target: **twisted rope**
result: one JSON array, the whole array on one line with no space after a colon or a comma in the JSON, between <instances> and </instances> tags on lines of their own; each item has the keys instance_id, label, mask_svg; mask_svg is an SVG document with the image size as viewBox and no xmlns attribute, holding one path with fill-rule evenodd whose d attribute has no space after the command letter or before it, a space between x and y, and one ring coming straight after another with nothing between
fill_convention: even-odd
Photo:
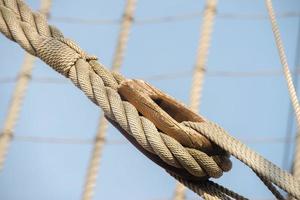
<instances>
[{"instance_id":1,"label":"twisted rope","mask_svg":"<svg viewBox=\"0 0 300 200\"><path fill-rule=\"evenodd\" d=\"M172 137L158 131L151 121L140 115L133 105L121 99L117 91L118 85L126 79L119 74L108 72L102 65L97 62L95 57L88 55L83 51L73 42L64 38L54 27L48 26L54 36L46 36L42 31L38 31L37 27L45 25L38 14L34 14L21 0L0 0L0 31L7 37L21 45L24 49L40 58L55 70L67 77L79 88L82 90L89 99L102 108L108 120L121 130L127 138L131 139L144 154L148 156L150 154L155 155L152 160L167 169L172 169L171 172L176 171L176 175L183 175L177 172L179 171L187 175L183 180L192 183L187 185L191 190L196 180L207 180L210 169L205 169L205 166L199 160L203 154L213 160L218 167L224 172L229 167L221 161L228 159L226 155L216 156L210 156L199 150L194 149L190 150L189 146L184 147ZM187 128L193 128L218 145L222 148L235 156L249 166L259 175L283 189L296 198L300 198L300 183L289 174L250 150L228 135L219 127L209 122L197 123L188 122L181 125ZM37 19L34 27L28 21L34 15Z\"/></svg>"},{"instance_id":2,"label":"twisted rope","mask_svg":"<svg viewBox=\"0 0 300 200\"><path fill-rule=\"evenodd\" d=\"M296 92L293 82L292 77L287 60L282 40L281 39L280 31L276 20L275 14L271 0L265 0L268 11L269 17L271 22L273 34L274 34L275 40L277 47L281 63L283 67L283 70L287 84L290 97L295 114L296 118L297 126L298 131L297 132L296 145L294 161L293 173L296 178L300 180L300 138L299 134L300 126L300 108L299 103Z\"/></svg>"},{"instance_id":3,"label":"twisted rope","mask_svg":"<svg viewBox=\"0 0 300 200\"><path fill-rule=\"evenodd\" d=\"M271 182L276 185L290 194L296 198L300 199L300 182L295 179L292 175L285 171L281 169L257 153L253 151L245 145L234 138L227 133L227 132L217 125L211 122L196 123L192 122L184 122L185 125L194 129L199 132L229 153L251 168L264 182L267 181L267 185L270 190L271 188L273 193L278 199L276 188L274 187L270 187Z\"/></svg>"},{"instance_id":4,"label":"twisted rope","mask_svg":"<svg viewBox=\"0 0 300 200\"><path fill-rule=\"evenodd\" d=\"M35 59L35 57L27 53L25 53L24 61L21 67L19 74L13 94L10 103L5 121L4 126L0 134L0 170L2 170L4 166L10 143L11 139L13 136L15 127L19 117L21 109L25 96L31 77L33 66ZM51 4L51 0L41 0L41 13L45 16L47 16L50 10ZM47 26L38 26L37 29L39 32L43 32L46 36L51 36L51 32ZM34 15L30 16L32 17L28 16L28 23L35 27L36 19ZM25 17L24 15L19 17Z\"/></svg>"},{"instance_id":5,"label":"twisted rope","mask_svg":"<svg viewBox=\"0 0 300 200\"><path fill-rule=\"evenodd\" d=\"M179 169L193 178L207 178L207 174L216 174L207 169L198 160L203 154L207 155L203 158L209 158L212 162L215 158L209 156L199 150L194 149L191 155L188 147L184 147L173 138L158 131L151 121L140 115L133 105L121 99L117 91L118 85L126 79L117 73L111 73L95 60L96 58L88 55L79 48L76 44L60 35L60 37L50 37L36 30L36 26L32 26L27 22L28 17L19 17L22 16L34 16L38 19L40 16L31 12L31 10L20 0L9 1L0 1L0 31L10 39L17 42L27 51L40 58L51 67L58 72L71 79L74 84L83 91L88 98L103 109L106 117L113 123L115 123L131 137L146 151L155 155L163 162L174 169ZM218 166L218 169L223 172L226 167L223 167L223 163L219 163L215 161L213 166ZM56 30L53 26L48 26L52 30ZM217 173L218 176L223 173Z\"/></svg>"},{"instance_id":6,"label":"twisted rope","mask_svg":"<svg viewBox=\"0 0 300 200\"><path fill-rule=\"evenodd\" d=\"M246 200L248 199L218 184L208 180L208 181L203 182L199 181L198 182L188 181L174 174L169 172L169 174L179 181L181 183L192 190L193 191L200 196L207 200L220 200L218 199L227 200L235 199L238 200Z\"/></svg>"},{"instance_id":7,"label":"twisted rope","mask_svg":"<svg viewBox=\"0 0 300 200\"><path fill-rule=\"evenodd\" d=\"M217 0L206 0L206 6L203 13L203 18L201 28L200 38L199 40L196 61L192 80L192 84L190 96L190 109L197 113L198 111L202 94L203 85L205 72L206 70L206 66L212 34L214 21L216 14ZM174 200L185 200L185 186L177 182L174 194Z\"/></svg>"},{"instance_id":8,"label":"twisted rope","mask_svg":"<svg viewBox=\"0 0 300 200\"><path fill-rule=\"evenodd\" d=\"M99 168L100 161L106 137L106 134L108 126L108 122L103 115L100 118L95 144L93 148L92 156L90 161L88 170L82 200L91 200L93 197L97 179ZM113 59L111 71L119 71L123 62L125 52L128 40L131 27L133 20L133 16L136 5L136 0L128 0L126 4L125 9L123 16L118 39L117 45Z\"/></svg>"},{"instance_id":9,"label":"twisted rope","mask_svg":"<svg viewBox=\"0 0 300 200\"><path fill-rule=\"evenodd\" d=\"M199 43L197 52L196 63L194 68L194 72L193 76L192 85L190 96L190 107L194 112L198 112L199 107L202 93L204 78L208 56L210 44L211 39L212 35L214 21L216 14L217 0L207 0L206 3L206 7L203 15L203 19L202 23Z\"/></svg>"}]
</instances>

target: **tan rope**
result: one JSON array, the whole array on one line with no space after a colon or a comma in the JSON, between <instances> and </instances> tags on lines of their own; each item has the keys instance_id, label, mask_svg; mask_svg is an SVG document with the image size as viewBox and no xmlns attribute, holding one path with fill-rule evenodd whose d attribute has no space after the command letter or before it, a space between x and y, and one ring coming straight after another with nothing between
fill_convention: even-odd
<instances>
[{"instance_id":1,"label":"tan rope","mask_svg":"<svg viewBox=\"0 0 300 200\"><path fill-rule=\"evenodd\" d=\"M13 136L15 127L19 117L21 109L27 89L30 80L35 59L36 58L28 53L25 53L24 61L21 67L20 71L13 94L8 110L8 112L4 124L4 126L0 134L0 172L3 168L6 157L10 143L11 139ZM51 0L41 0L41 13L46 16L49 13L51 5ZM50 32L47 33L50 34Z\"/></svg>"},{"instance_id":2,"label":"tan rope","mask_svg":"<svg viewBox=\"0 0 300 200\"><path fill-rule=\"evenodd\" d=\"M287 60L282 40L281 39L280 31L276 20L275 14L271 0L266 0L266 4L267 6L268 12L272 26L272 28L276 43L281 63L283 67L283 70L287 84L290 97L294 110L296 118L297 124L297 130L300 130L300 108L299 103L296 92L293 82L292 77ZM296 145L294 161L293 173L296 178L300 180L300 140L299 131L297 131Z\"/></svg>"},{"instance_id":3,"label":"tan rope","mask_svg":"<svg viewBox=\"0 0 300 200\"><path fill-rule=\"evenodd\" d=\"M187 181L184 179L174 174L169 172L170 175L172 176L184 185L189 188L197 194L207 200L220 200L218 199L226 200L224 199L229 200L233 199L238 200L246 200L248 199L218 184L208 180L209 181L202 181L204 182L199 181L195 182L191 181Z\"/></svg>"},{"instance_id":4,"label":"tan rope","mask_svg":"<svg viewBox=\"0 0 300 200\"><path fill-rule=\"evenodd\" d=\"M158 156L154 159L160 159L159 163L166 163L165 166L176 168L189 176L196 178L206 177L210 174L220 175L212 172L214 172L216 167L222 172L228 170L222 163L215 161L203 152L189 147L193 148L193 145L184 147L177 141L173 138L157 130L153 123L146 118L140 115L134 106L126 101L122 101L118 93L117 88L120 82L126 80L119 74L115 73L111 73L95 60L95 57L89 56L83 51L73 42L67 39L54 27L48 25L45 19L31 11L21 0L5 1L0 1L0 30L5 36L21 45L26 50L32 54L39 57L56 71L71 79L74 84L83 91L88 98L102 108L107 118L113 123L115 123L131 137L135 140L137 145L144 150L144 153L149 152L153 155ZM35 26L30 25L27 21L33 18L38 26L48 26L54 36L48 36L37 30ZM176 124L188 133L193 131L180 123ZM210 163L214 162L211 169L202 163ZM27 16L34 16L32 18Z\"/></svg>"},{"instance_id":5,"label":"tan rope","mask_svg":"<svg viewBox=\"0 0 300 200\"><path fill-rule=\"evenodd\" d=\"M190 109L197 113L198 113L200 103L201 99L203 86L204 78L208 56L210 44L213 29L214 19L216 15L217 0L206 0L206 7L203 13L203 18L201 28L200 38L198 43L198 47L195 66L192 80L192 84L190 96ZM174 194L174 200L185 200L185 187L182 183L177 183Z\"/></svg>"},{"instance_id":6,"label":"tan rope","mask_svg":"<svg viewBox=\"0 0 300 200\"><path fill-rule=\"evenodd\" d=\"M92 156L90 161L83 193L82 200L89 200L93 199L94 192L96 185L97 178L99 169L99 165L104 145L108 126L108 122L103 115L100 118L100 119L96 136L96 141L93 150ZM111 71L119 71L123 62L125 52L133 19L134 12L136 5L137 0L127 0L125 7L125 9L122 20L117 45L113 59Z\"/></svg>"},{"instance_id":7,"label":"tan rope","mask_svg":"<svg viewBox=\"0 0 300 200\"><path fill-rule=\"evenodd\" d=\"M202 151L195 149L191 146L184 147L175 139L157 130L153 123L143 116L140 116L136 108L130 103L122 100L117 90L119 84L126 79L119 74L108 72L104 67L95 60L96 58L88 55L83 51L73 42L67 39L54 27L48 25L46 19L42 16L32 12L22 0L0 0L0 31L8 38L16 42L27 51L40 58L51 67L58 72L71 79L74 84L84 92L87 97L97 105L102 108L107 118L141 151L159 165L169 170L186 174L185 179L189 177L192 179L202 179L213 173L214 169L208 168L213 172L206 172L207 170L203 164L212 162L215 159L207 155ZM194 130L189 127L189 123L181 123L175 124L188 133L196 130L228 152L236 156L248 165L260 175L297 198L300 198L300 183L289 174L254 152L241 150L240 146L235 143L220 127L210 126L211 122L204 122L196 125ZM213 165L223 171L229 168L220 160L227 159L226 154L218 158ZM47 36L43 30L50 30L53 36ZM29 24L32 19L37 26ZM44 27L41 30L36 27ZM247 150L245 146L242 147Z\"/></svg>"},{"instance_id":8,"label":"tan rope","mask_svg":"<svg viewBox=\"0 0 300 200\"><path fill-rule=\"evenodd\" d=\"M267 182L266 186L270 189L275 196L280 199L278 194L279 194L276 188L270 184L274 184L286 191L293 196L300 199L300 182L296 180L293 176L286 171L282 170L271 162L267 160L257 153L253 151L248 147L230 135L223 129L216 124L209 122L198 123L192 122L184 122L184 124L196 130L205 136L226 151L232 155L251 168L263 181L265 183Z\"/></svg>"},{"instance_id":9,"label":"tan rope","mask_svg":"<svg viewBox=\"0 0 300 200\"><path fill-rule=\"evenodd\" d=\"M206 4L206 8L204 12L199 43L197 52L196 63L194 68L194 72L193 76L192 85L190 96L190 107L194 112L198 112L199 107L202 93L204 77L209 50L212 33L213 28L214 20L216 13L217 0L207 0Z\"/></svg>"}]
</instances>

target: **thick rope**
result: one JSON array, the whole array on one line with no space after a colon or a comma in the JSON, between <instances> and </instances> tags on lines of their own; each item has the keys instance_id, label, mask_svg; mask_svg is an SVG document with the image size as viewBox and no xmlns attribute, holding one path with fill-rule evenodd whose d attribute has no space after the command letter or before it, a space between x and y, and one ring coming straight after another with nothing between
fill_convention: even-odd
<instances>
[{"instance_id":1,"label":"thick rope","mask_svg":"<svg viewBox=\"0 0 300 200\"><path fill-rule=\"evenodd\" d=\"M190 109L196 113L200 112L199 111L199 107L202 94L203 85L205 72L206 70L206 66L212 34L214 21L216 14L217 0L206 0L206 6L203 13L203 18L201 27L200 38L198 44L197 54L192 81L192 84L190 96ZM185 187L182 183L177 183L174 194L174 200L185 200Z\"/></svg>"},{"instance_id":2,"label":"thick rope","mask_svg":"<svg viewBox=\"0 0 300 200\"><path fill-rule=\"evenodd\" d=\"M287 84L290 97L294 110L296 118L297 126L297 130L296 145L294 161L293 172L294 176L299 180L300 180L300 138L299 134L300 126L300 108L299 103L296 92L293 82L292 77L287 60L282 40L281 39L280 31L276 20L275 14L271 0L266 0L266 4L268 11L269 17L271 22L273 34L274 34L275 40L277 47L281 63L283 67L283 70Z\"/></svg>"},{"instance_id":3,"label":"thick rope","mask_svg":"<svg viewBox=\"0 0 300 200\"><path fill-rule=\"evenodd\" d=\"M28 17L21 16L32 16L38 14L33 14L29 8L20 0L2 1L0 3L0 9L1 13L0 20L0 31L9 38L18 43L27 51L37 56L58 72L71 79L74 84L83 91L89 99L102 108L107 118L114 122L131 137L134 138L139 145L148 152L154 154L169 166L180 169L184 172L195 178L200 178L207 177L208 174L214 174L218 177L229 168L223 167L224 163L216 161L201 151L194 149L191 154L188 147L184 147L172 137L158 131L151 121L140 115L134 106L128 102L122 100L117 91L118 86L121 81L126 80L119 74L115 73L111 73L95 60L95 57L89 56L74 43L66 38L61 37L51 37L41 33L36 30L35 26L31 26L27 21ZM214 163L212 168L207 168L198 160L202 157L209 160L203 162ZM179 123L178 126L183 126L188 132L192 130ZM214 173L216 166L221 173ZM55 30L54 26L49 26L49 28ZM37 21L41 21L37 15ZM41 25L48 25L43 23ZM37 23L36 25L41 26Z\"/></svg>"},{"instance_id":4,"label":"thick rope","mask_svg":"<svg viewBox=\"0 0 300 200\"><path fill-rule=\"evenodd\" d=\"M103 115L100 118L100 119L96 136L96 140L93 149L92 156L90 161L88 170L82 200L89 200L93 199L99 168L102 152L106 137L106 134L108 126L108 122ZM122 20L117 45L113 59L111 71L119 71L123 62L124 56L126 49L130 31L132 25L134 12L136 5L136 0L127 0L125 7L125 9Z\"/></svg>"},{"instance_id":5,"label":"thick rope","mask_svg":"<svg viewBox=\"0 0 300 200\"><path fill-rule=\"evenodd\" d=\"M15 127L17 122L20 115L21 109L25 96L31 77L33 67L35 59L36 58L28 53L25 53L24 61L21 67L17 82L11 100L6 118L4 124L4 126L0 134L0 171L3 169L6 157L9 147L11 139L13 136ZM48 15L50 10L51 4L51 0L41 0L41 13L46 16ZM47 26L45 30L39 29L39 31L43 31L46 35L52 35ZM36 25L33 18L29 22L34 26ZM36 28L42 28L41 26Z\"/></svg>"},{"instance_id":6,"label":"thick rope","mask_svg":"<svg viewBox=\"0 0 300 200\"><path fill-rule=\"evenodd\" d=\"M134 106L126 101L122 101L117 91L117 88L121 81L126 80L120 74L108 72L102 65L95 61L95 57L89 56L74 43L56 32L54 27L50 26L48 27L51 31L54 37L48 36L38 31L37 27L45 25L48 26L38 15L33 13L21 0L0 0L0 31L7 37L21 45L23 48L32 54L37 56L58 72L71 79L74 84L81 89L89 99L102 108L107 118L122 131L126 132L125 136L130 139L134 139L134 143L138 144L138 148L148 155L149 153L160 159L155 161L158 165L161 160L165 163L160 165L172 170L179 169L183 172L185 172L194 179L202 179L213 173L211 172L212 168L206 169L199 160L208 158L215 162L214 165L219 167L221 171L226 171L226 167L217 160L228 159L225 155L216 159L207 155L201 151L187 147L183 147L180 143L173 138L165 134L158 131L152 122L139 114ZM292 195L298 198L300 197L300 185L298 181L292 177L289 173L282 170L270 162L253 152L243 151L241 147L247 150L247 147L236 144L223 130L214 126L200 126L212 124L209 122L196 123L194 128L200 133L217 144L226 151L236 156L251 167L257 173L267 180L272 182ZM193 123L176 124L187 128L185 130L190 130L188 126L194 126ZM32 26L28 21L35 15L36 26ZM209 161L200 160L205 163ZM219 141L223 136L224 140Z\"/></svg>"}]
</instances>

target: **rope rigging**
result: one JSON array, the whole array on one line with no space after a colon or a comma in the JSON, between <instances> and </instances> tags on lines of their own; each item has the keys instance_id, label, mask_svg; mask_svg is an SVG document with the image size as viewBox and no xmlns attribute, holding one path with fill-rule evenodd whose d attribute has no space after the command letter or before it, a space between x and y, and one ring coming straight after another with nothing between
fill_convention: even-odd
<instances>
[{"instance_id":1,"label":"rope rigging","mask_svg":"<svg viewBox=\"0 0 300 200\"><path fill-rule=\"evenodd\" d=\"M296 145L293 170L293 174L299 181L300 179L300 138L299 134L300 126L300 107L295 87L293 83L291 72L290 72L288 63L282 41L278 25L276 20L274 11L271 0L266 0L266 3L271 23L274 36L278 51L283 70L287 84L291 102L293 107L296 118L297 126L297 130Z\"/></svg>"},{"instance_id":2,"label":"rope rigging","mask_svg":"<svg viewBox=\"0 0 300 200\"><path fill-rule=\"evenodd\" d=\"M33 12L21 0L0 0L0 31L8 38L16 42L29 53L40 58L55 70L71 80L90 100L103 109L106 118L135 146L150 159L165 169L178 180L200 195L202 190L210 195L212 200L216 197L227 199L231 198L246 199L206 179L210 177L219 177L223 171L228 171L228 152L242 161L256 172L278 199L282 199L281 195L274 190L274 184L296 198L300 199L300 183L293 176L257 154L230 136L221 128L197 115L170 97L149 85L141 81L126 80L123 76L115 72L110 73L103 65L97 62L95 57L87 54L72 41L63 37L62 33L57 28L50 26L42 15ZM179 129L179 135L172 135L168 128ZM137 100L133 95L126 96L130 91L141 95ZM171 124L164 131L163 123ZM147 115L151 110L153 115Z\"/></svg>"},{"instance_id":3,"label":"rope rigging","mask_svg":"<svg viewBox=\"0 0 300 200\"><path fill-rule=\"evenodd\" d=\"M108 126L108 123L103 114L100 118L97 131L95 143L90 162L85 185L82 200L90 200L93 198L94 190L96 186L96 181L99 169L99 165L103 149L104 143L105 145L106 134ZM136 0L128 0L126 3L122 21L119 35L117 45L113 59L111 70L117 72L119 71L123 62L125 52L129 36L130 29L132 25L133 19L133 15L136 5Z\"/></svg>"},{"instance_id":4,"label":"rope rigging","mask_svg":"<svg viewBox=\"0 0 300 200\"><path fill-rule=\"evenodd\" d=\"M141 19L136 19L134 23L136 25L146 25L150 24L169 23L182 21L187 20L196 19L204 15L203 14L202 12L193 12L191 13L187 13L169 16L156 17L152 17ZM62 17L56 16L52 16L49 20L53 21L54 22L74 24L93 25L118 25L121 21L117 19L88 19L60 16ZM268 16L263 14L257 13L253 14L241 13L217 13L216 17L220 19L237 20L242 20L240 19L249 20L263 20L268 19ZM299 17L300 13L298 12L294 12L290 11L292 12L286 12L278 13L277 16L279 18L284 18Z\"/></svg>"},{"instance_id":5,"label":"rope rigging","mask_svg":"<svg viewBox=\"0 0 300 200\"><path fill-rule=\"evenodd\" d=\"M199 109L202 92L205 72L206 70L206 66L210 44L215 15L216 15L217 0L207 0L203 14L203 19L202 21L200 37L197 52L196 61L193 74L190 95L190 106L189 104L190 109L196 113L199 113ZM185 187L181 183L177 183L174 194L174 200L185 200ZM207 192L203 192L204 199L209 199Z\"/></svg>"},{"instance_id":6,"label":"rope rigging","mask_svg":"<svg viewBox=\"0 0 300 200\"><path fill-rule=\"evenodd\" d=\"M293 69L295 70L291 70L293 77L295 88L296 92L298 87L297 88L298 83L299 75L297 72L299 71L300 59L300 18L299 18L297 38L296 51L296 56L295 63ZM288 113L289 111L287 122L287 127L285 136L287 141L292 137L294 121L293 108L292 104L291 106L290 104ZM291 148L291 145L284 144L284 150L282 163L282 167L287 168L289 167L288 164L290 160L290 156L289 156Z\"/></svg>"},{"instance_id":7,"label":"rope rigging","mask_svg":"<svg viewBox=\"0 0 300 200\"><path fill-rule=\"evenodd\" d=\"M3 168L6 157L10 143L11 139L13 136L15 127L19 117L27 89L31 78L35 57L29 54L30 53L25 53L24 61L21 67L19 75L10 104L6 118L4 124L4 126L0 134L0 172ZM41 3L40 13L44 15L44 16L48 16L51 6L51 0L42 0ZM45 34L51 35L51 32L45 32Z\"/></svg>"}]
</instances>

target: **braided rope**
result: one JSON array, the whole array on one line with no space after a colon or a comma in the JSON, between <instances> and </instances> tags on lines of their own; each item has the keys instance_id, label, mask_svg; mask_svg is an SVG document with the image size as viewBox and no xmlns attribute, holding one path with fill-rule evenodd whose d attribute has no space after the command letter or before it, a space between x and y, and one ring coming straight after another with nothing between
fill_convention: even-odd
<instances>
[{"instance_id":1,"label":"braided rope","mask_svg":"<svg viewBox=\"0 0 300 200\"><path fill-rule=\"evenodd\" d=\"M8 151L11 139L13 136L15 127L19 117L21 109L25 96L31 77L33 67L35 59L36 58L28 53L26 53L24 57L24 61L19 73L19 75L9 106L8 111L0 137L0 170L2 170L4 166L5 161ZM50 10L51 4L51 0L41 0L41 13L45 16L47 16ZM37 30L48 36L51 36L51 32L48 26L37 26ZM22 17L28 17L28 23L35 27L36 19L34 15L31 16L19 16ZM45 19L42 16L39 24L43 25L45 23L41 22ZM3 3L9 3L4 1Z\"/></svg>"},{"instance_id":2,"label":"braided rope","mask_svg":"<svg viewBox=\"0 0 300 200\"><path fill-rule=\"evenodd\" d=\"M115 73L111 73L96 61L95 57L89 56L85 53L73 42L62 37L50 37L37 31L35 27L30 25L27 21L27 17L23 18L18 16L23 15L29 16L36 15L37 19L39 15L32 13L30 9L20 0L11 0L9 4L5 4L0 0L0 31L10 39L17 42L27 51L40 58L51 67L58 72L71 79L74 84L83 91L89 99L102 108L107 118L114 122L130 135L129 136L134 138L139 145L148 152L156 155L163 161L169 165L189 173L192 177L197 178L207 177L207 173L188 150L173 138L158 131L151 121L140 115L134 106L126 101L122 101L117 91L117 87L121 81L126 80L119 74ZM224 167L220 167L221 163L215 163L223 171ZM201 151L195 150L201 158ZM56 28L48 26L52 29Z\"/></svg>"},{"instance_id":3,"label":"braided rope","mask_svg":"<svg viewBox=\"0 0 300 200\"><path fill-rule=\"evenodd\" d=\"M199 41L198 46L196 61L193 74L191 91L190 96L190 109L197 113L198 111L202 94L203 85L206 66L212 34L214 21L216 13L217 0L206 0L206 8L204 9L200 37ZM185 200L185 188L183 184L177 182L175 189L174 196L174 200Z\"/></svg>"},{"instance_id":4,"label":"braided rope","mask_svg":"<svg viewBox=\"0 0 300 200\"><path fill-rule=\"evenodd\" d=\"M87 175L82 198L84 200L91 200L93 197L97 179L99 168L100 161L106 136L108 126L108 122L103 115L100 118L100 119L96 136L96 139L88 169ZM133 16L136 5L136 0L127 0L123 17L120 29L117 45L113 59L113 62L111 70L116 72L120 70L123 61L126 48L133 19Z\"/></svg>"},{"instance_id":5,"label":"braided rope","mask_svg":"<svg viewBox=\"0 0 300 200\"><path fill-rule=\"evenodd\" d=\"M281 63L283 67L283 70L287 84L290 97L294 110L296 118L297 124L297 129L299 130L300 128L300 108L299 103L296 92L293 82L292 77L287 60L282 40L281 39L280 31L276 20L275 14L271 0L266 0L266 3L270 20L271 21L272 29L275 39ZM300 139L299 132L298 130L297 132L296 145L294 161L293 173L296 178L300 180Z\"/></svg>"}]
</instances>

